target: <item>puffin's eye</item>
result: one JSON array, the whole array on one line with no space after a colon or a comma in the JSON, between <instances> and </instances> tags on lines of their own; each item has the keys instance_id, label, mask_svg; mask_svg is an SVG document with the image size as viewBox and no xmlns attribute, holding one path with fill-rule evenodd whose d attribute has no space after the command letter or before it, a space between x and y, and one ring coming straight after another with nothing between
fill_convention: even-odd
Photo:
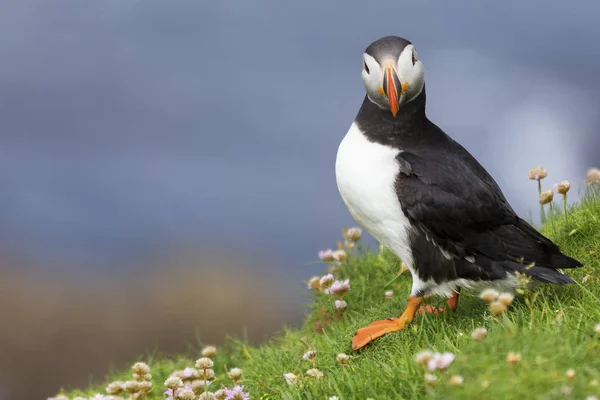
<instances>
[{"instance_id":1,"label":"puffin's eye","mask_svg":"<svg viewBox=\"0 0 600 400\"><path fill-rule=\"evenodd\" d=\"M416 52L413 47L412 56L412 63L414 66L417 60Z\"/></svg>"},{"instance_id":2,"label":"puffin's eye","mask_svg":"<svg viewBox=\"0 0 600 400\"><path fill-rule=\"evenodd\" d=\"M370 71L365 61L363 62L364 64L364 68L365 70L369 75Z\"/></svg>"}]
</instances>

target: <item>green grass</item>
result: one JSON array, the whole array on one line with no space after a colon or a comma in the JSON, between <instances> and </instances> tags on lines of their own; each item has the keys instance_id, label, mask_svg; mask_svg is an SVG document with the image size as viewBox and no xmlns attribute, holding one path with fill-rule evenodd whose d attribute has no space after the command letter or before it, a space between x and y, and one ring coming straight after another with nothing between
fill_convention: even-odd
<instances>
[{"instance_id":1,"label":"green grass","mask_svg":"<svg viewBox=\"0 0 600 400\"><path fill-rule=\"evenodd\" d=\"M499 318L493 317L475 292L463 291L457 313L417 317L406 330L384 336L357 353L351 350L351 338L358 328L375 320L399 315L405 307L411 284L410 273L399 274L401 262L389 252L380 254L362 249L355 251L338 271L338 278L349 278L352 290L343 297L349 303L346 313L333 319L331 297L315 292L310 315L302 328L286 330L265 345L254 347L230 338L215 359L216 382L210 387L216 390L221 384L232 385L224 373L224 366L244 368L242 383L251 393L251 399L326 399L335 395L342 399L411 399L428 398L451 399L556 399L565 397L565 392L571 391L570 397L580 399L593 395L600 396L600 368L600 336L593 329L600 320L600 200L587 195L581 203L570 210L567 225L562 214L554 217L555 228L545 225L541 230L556 242L564 252L582 261L585 266L569 273L578 284L565 287L539 285L517 296L507 312ZM435 373L440 378L436 386L424 384L424 368L414 362L415 353L424 349L453 352L457 358L445 373ZM152 368L155 398L162 398L164 379L174 370L193 365L196 357L173 359L154 357L147 360ZM316 367L324 373L324 379L316 380L305 375L312 363L301 358L308 349L317 350ZM471 331L481 325L489 330L488 338L478 343L471 338ZM104 392L103 385L69 392L70 397ZM520 352L523 358L519 364L511 366L506 363L507 352ZM289 386L281 375L290 371L301 378L297 385ZM350 365L342 367L335 362L337 353L345 353L351 356ZM448 384L449 378L456 373L464 377L464 385L455 387ZM110 374L107 381L130 379L130 371ZM575 379L568 380L564 372L571 367L576 371ZM394 290L393 299L384 300L385 290ZM445 300L436 298L431 303L441 306Z\"/></svg>"}]
</instances>

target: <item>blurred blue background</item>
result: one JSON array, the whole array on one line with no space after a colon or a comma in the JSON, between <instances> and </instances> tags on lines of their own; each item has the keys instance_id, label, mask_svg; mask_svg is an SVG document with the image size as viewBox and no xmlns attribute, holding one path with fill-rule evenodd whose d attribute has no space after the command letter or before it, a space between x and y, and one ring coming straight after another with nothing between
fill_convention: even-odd
<instances>
[{"instance_id":1,"label":"blurred blue background","mask_svg":"<svg viewBox=\"0 0 600 400\"><path fill-rule=\"evenodd\" d=\"M62 385L84 385L92 374L101 380L109 364L128 362L154 344L167 351L182 351L200 330L202 338L217 342L225 331L237 333L247 326L250 339L261 340L285 324L302 321L302 280L324 270L314 263L318 249L335 246L341 227L354 225L336 189L334 169L336 150L365 96L360 75L363 51L373 40L392 33L413 41L426 68L429 117L476 156L497 180L515 209L526 217L537 208L537 186L526 178L529 168L540 163L550 171L544 186L566 179L581 187L586 169L599 163L600 49L599 4L589 1L418 2L414 1L334 2L105 0L92 2L24 0L0 2L0 247L2 251L1 315L23 334L4 333L0 346L16 351L0 362L0 399L49 396ZM63 357L43 384L25 389L18 385L20 359L34 357L51 360L59 348ZM210 318L196 295L212 289L216 294L205 299L221 310ZM180 331L165 330L163 317L185 320ZM143 328L145 339L116 348L126 335L139 338ZM80 356L93 338L96 349L86 357ZM153 314L145 326L141 309ZM48 364L35 363L47 372Z\"/></svg>"}]
</instances>

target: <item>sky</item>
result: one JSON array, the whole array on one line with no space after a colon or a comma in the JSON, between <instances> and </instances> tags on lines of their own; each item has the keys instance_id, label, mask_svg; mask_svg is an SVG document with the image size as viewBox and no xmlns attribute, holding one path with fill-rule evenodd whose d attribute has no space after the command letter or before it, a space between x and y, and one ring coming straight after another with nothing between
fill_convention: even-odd
<instances>
[{"instance_id":1,"label":"sky","mask_svg":"<svg viewBox=\"0 0 600 400\"><path fill-rule=\"evenodd\" d=\"M600 25L596 22L600 4L592 1L504 1L500 2L364 1L329 2L306 0L299 2L263 1L138 1L106 0L91 2L24 0L17 2L0 1L0 168L0 248L19 252L48 265L67 257L83 269L126 264L126 260L163 249L219 247L252 253L269 260L293 284L300 277L309 277L316 267L306 266L321 248L334 246L342 226L354 224L336 189L334 166L337 148L365 97L361 79L362 53L371 42L384 35L402 35L414 43L425 66L429 118L470 151L491 172L517 211L525 216L537 207L536 184L526 179L529 168L541 163L550 171L545 186L567 178L578 185L588 168L599 165L600 51Z\"/></svg>"}]
</instances>

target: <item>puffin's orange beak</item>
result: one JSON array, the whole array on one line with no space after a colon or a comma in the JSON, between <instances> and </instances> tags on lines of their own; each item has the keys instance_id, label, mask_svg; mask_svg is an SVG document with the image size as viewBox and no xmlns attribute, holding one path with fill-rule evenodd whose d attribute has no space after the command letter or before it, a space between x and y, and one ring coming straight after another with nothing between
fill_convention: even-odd
<instances>
[{"instance_id":1,"label":"puffin's orange beak","mask_svg":"<svg viewBox=\"0 0 600 400\"><path fill-rule=\"evenodd\" d=\"M383 90L385 94L389 99L390 109L394 117L395 117L399 109L399 98L400 94L399 89L401 90L402 86L396 72L392 66L390 65L385 67L383 82Z\"/></svg>"}]
</instances>

